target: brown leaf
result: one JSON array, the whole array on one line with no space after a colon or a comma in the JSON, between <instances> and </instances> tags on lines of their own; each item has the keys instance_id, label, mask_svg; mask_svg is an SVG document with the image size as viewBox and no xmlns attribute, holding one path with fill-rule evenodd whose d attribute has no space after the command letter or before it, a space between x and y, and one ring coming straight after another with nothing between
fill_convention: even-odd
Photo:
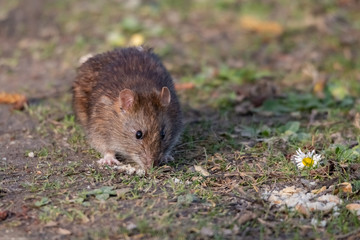
<instances>
[{"instance_id":1,"label":"brown leaf","mask_svg":"<svg viewBox=\"0 0 360 240\"><path fill-rule=\"evenodd\" d=\"M324 90L326 81L323 79L320 80L314 83L313 90L316 95L317 96L321 98L325 97L324 96Z\"/></svg>"},{"instance_id":2,"label":"brown leaf","mask_svg":"<svg viewBox=\"0 0 360 240\"><path fill-rule=\"evenodd\" d=\"M211 175L210 174L210 173L202 167L198 165L194 165L195 172L196 171L198 172L202 175L206 177Z\"/></svg>"},{"instance_id":3,"label":"brown leaf","mask_svg":"<svg viewBox=\"0 0 360 240\"><path fill-rule=\"evenodd\" d=\"M24 205L21 207L21 211L16 213L17 217L19 217L24 219L28 219L29 218L28 213L29 211L29 207Z\"/></svg>"},{"instance_id":4,"label":"brown leaf","mask_svg":"<svg viewBox=\"0 0 360 240\"><path fill-rule=\"evenodd\" d=\"M241 225L247 222L256 218L258 216L254 213L249 211L245 211L237 220L237 222L240 226Z\"/></svg>"},{"instance_id":5,"label":"brown leaf","mask_svg":"<svg viewBox=\"0 0 360 240\"><path fill-rule=\"evenodd\" d=\"M265 226L272 228L276 228L276 224L272 222L266 221L260 218L256 219L260 222L259 223Z\"/></svg>"},{"instance_id":6,"label":"brown leaf","mask_svg":"<svg viewBox=\"0 0 360 240\"><path fill-rule=\"evenodd\" d=\"M301 204L297 204L295 207L296 210L303 215L307 217L310 217L310 213L308 209L303 205Z\"/></svg>"},{"instance_id":7,"label":"brown leaf","mask_svg":"<svg viewBox=\"0 0 360 240\"><path fill-rule=\"evenodd\" d=\"M72 233L68 230L63 228L60 228L57 230L58 234L63 235L69 235Z\"/></svg>"},{"instance_id":8,"label":"brown leaf","mask_svg":"<svg viewBox=\"0 0 360 240\"><path fill-rule=\"evenodd\" d=\"M0 104L12 104L14 109L20 110L23 109L25 104L26 104L27 100L25 96L20 94L10 94L5 92L1 92L0 95Z\"/></svg>"},{"instance_id":9,"label":"brown leaf","mask_svg":"<svg viewBox=\"0 0 360 240\"><path fill-rule=\"evenodd\" d=\"M350 183L349 182L345 182L338 185L339 190L345 193L352 193L352 187Z\"/></svg>"},{"instance_id":10,"label":"brown leaf","mask_svg":"<svg viewBox=\"0 0 360 240\"><path fill-rule=\"evenodd\" d=\"M347 204L346 207L349 211L355 212L359 212L360 210L360 204L356 203L351 203L353 204Z\"/></svg>"},{"instance_id":11,"label":"brown leaf","mask_svg":"<svg viewBox=\"0 0 360 240\"><path fill-rule=\"evenodd\" d=\"M236 87L236 102L239 104L235 108L235 112L242 114L246 114L251 111L254 107L258 107L262 105L267 99L276 98L279 94L279 90L275 83L268 79L264 79L259 81L254 84L246 84Z\"/></svg>"},{"instance_id":12,"label":"brown leaf","mask_svg":"<svg viewBox=\"0 0 360 240\"><path fill-rule=\"evenodd\" d=\"M356 113L354 119L354 123L353 121L354 126L358 129L360 129L360 113Z\"/></svg>"},{"instance_id":13,"label":"brown leaf","mask_svg":"<svg viewBox=\"0 0 360 240\"><path fill-rule=\"evenodd\" d=\"M319 189L315 189L311 191L311 193L316 194L318 194L326 190L327 189L326 186L324 186Z\"/></svg>"},{"instance_id":14,"label":"brown leaf","mask_svg":"<svg viewBox=\"0 0 360 240\"><path fill-rule=\"evenodd\" d=\"M6 219L9 215L9 211L5 210L6 211L0 211L0 221L2 221Z\"/></svg>"},{"instance_id":15,"label":"brown leaf","mask_svg":"<svg viewBox=\"0 0 360 240\"><path fill-rule=\"evenodd\" d=\"M46 223L44 227L53 227L58 225L58 223L54 221L50 221Z\"/></svg>"},{"instance_id":16,"label":"brown leaf","mask_svg":"<svg viewBox=\"0 0 360 240\"><path fill-rule=\"evenodd\" d=\"M122 189L118 189L117 188L116 193L118 197L123 197L126 193L131 191L131 188L120 188Z\"/></svg>"},{"instance_id":17,"label":"brown leaf","mask_svg":"<svg viewBox=\"0 0 360 240\"><path fill-rule=\"evenodd\" d=\"M240 18L240 23L241 27L249 31L252 31L257 33L276 37L282 34L284 30L282 26L278 23L273 21L264 21L256 18L252 16L244 16Z\"/></svg>"}]
</instances>

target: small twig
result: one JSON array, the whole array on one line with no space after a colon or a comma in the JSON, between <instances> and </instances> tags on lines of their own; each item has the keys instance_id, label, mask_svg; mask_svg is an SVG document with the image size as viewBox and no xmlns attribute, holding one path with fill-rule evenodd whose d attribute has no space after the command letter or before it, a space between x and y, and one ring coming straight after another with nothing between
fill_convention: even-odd
<instances>
[{"instance_id":1,"label":"small twig","mask_svg":"<svg viewBox=\"0 0 360 240\"><path fill-rule=\"evenodd\" d=\"M276 225L273 223L268 222L260 218L257 219L259 222L260 223L265 226L269 227L273 229L276 228Z\"/></svg>"},{"instance_id":2,"label":"small twig","mask_svg":"<svg viewBox=\"0 0 360 240\"><path fill-rule=\"evenodd\" d=\"M198 143L205 142L205 140L197 140L199 141L186 142L176 145L176 148L188 145L195 143Z\"/></svg>"},{"instance_id":3,"label":"small twig","mask_svg":"<svg viewBox=\"0 0 360 240\"><path fill-rule=\"evenodd\" d=\"M349 237L358 233L360 233L360 228L359 228L357 229L356 229L353 231L346 234L342 234L342 235L335 236L335 239L347 239Z\"/></svg>"},{"instance_id":4,"label":"small twig","mask_svg":"<svg viewBox=\"0 0 360 240\"><path fill-rule=\"evenodd\" d=\"M320 198L318 197L322 196L326 194L334 191L334 189L327 189L317 194L315 194L315 196L309 199L309 201L314 200L316 198Z\"/></svg>"}]
</instances>

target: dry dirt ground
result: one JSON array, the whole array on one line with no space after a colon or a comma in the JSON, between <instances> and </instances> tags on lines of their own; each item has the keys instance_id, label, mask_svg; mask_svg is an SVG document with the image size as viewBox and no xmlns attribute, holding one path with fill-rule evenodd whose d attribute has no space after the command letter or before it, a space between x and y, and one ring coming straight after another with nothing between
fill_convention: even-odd
<instances>
[{"instance_id":1,"label":"dry dirt ground","mask_svg":"<svg viewBox=\"0 0 360 240\"><path fill-rule=\"evenodd\" d=\"M348 211L347 204L360 204L360 149L359 145L360 121L360 60L360 3L354 0L320 1L250 1L222 0L210 1L56 1L36 0L32 1L0 0L0 92L23 94L28 100L23 110L14 110L11 105L0 104L0 239L360 239L360 213ZM96 53L143 42L158 53L173 76L178 87L186 124L182 138L174 152L175 162L156 168L145 176L127 175L109 167L101 168L96 164L99 154L87 145L83 132L74 119L71 104L71 86L81 57L89 53ZM326 187L319 194L331 194L341 200L334 209L326 211L301 211L271 203L269 193L293 186L308 192ZM304 150L315 150L324 157L318 168L298 170L290 159L299 147ZM338 187L344 185L351 186L351 191Z\"/></svg>"}]
</instances>

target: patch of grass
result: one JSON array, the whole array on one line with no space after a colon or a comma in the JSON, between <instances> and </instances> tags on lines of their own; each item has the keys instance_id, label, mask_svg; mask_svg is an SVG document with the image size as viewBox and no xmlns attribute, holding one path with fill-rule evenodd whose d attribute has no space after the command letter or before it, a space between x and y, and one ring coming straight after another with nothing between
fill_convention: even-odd
<instances>
[{"instance_id":1,"label":"patch of grass","mask_svg":"<svg viewBox=\"0 0 360 240\"><path fill-rule=\"evenodd\" d=\"M68 187L67 184L62 183L58 181L50 182L51 181L48 181L44 182L41 189L42 191L53 190L59 190L61 188L66 188Z\"/></svg>"},{"instance_id":2,"label":"patch of grass","mask_svg":"<svg viewBox=\"0 0 360 240\"><path fill-rule=\"evenodd\" d=\"M42 148L34 154L36 155L36 156L40 158L47 158L49 154L49 149L45 147L43 148Z\"/></svg>"},{"instance_id":3,"label":"patch of grass","mask_svg":"<svg viewBox=\"0 0 360 240\"><path fill-rule=\"evenodd\" d=\"M40 211L38 216L40 221L46 223L50 221L55 221L62 213L63 215L63 210L56 206L52 205L48 205L41 208L41 211Z\"/></svg>"},{"instance_id":4,"label":"patch of grass","mask_svg":"<svg viewBox=\"0 0 360 240\"><path fill-rule=\"evenodd\" d=\"M344 234L348 233L354 229L358 229L360 226L360 221L356 215L352 213L350 213L347 209L343 208L340 208L338 216L331 216L326 227L326 231L331 234L336 234L336 235L340 234Z\"/></svg>"}]
</instances>

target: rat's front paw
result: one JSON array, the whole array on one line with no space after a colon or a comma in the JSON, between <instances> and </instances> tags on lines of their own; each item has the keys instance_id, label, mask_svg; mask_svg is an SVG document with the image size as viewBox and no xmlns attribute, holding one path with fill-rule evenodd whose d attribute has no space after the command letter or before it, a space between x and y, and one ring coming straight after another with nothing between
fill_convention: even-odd
<instances>
[{"instance_id":1,"label":"rat's front paw","mask_svg":"<svg viewBox=\"0 0 360 240\"><path fill-rule=\"evenodd\" d=\"M113 154L105 154L105 156L101 159L97 161L99 165L111 165L115 164L116 165L120 165L120 163L115 157Z\"/></svg>"},{"instance_id":2,"label":"rat's front paw","mask_svg":"<svg viewBox=\"0 0 360 240\"><path fill-rule=\"evenodd\" d=\"M161 159L161 163L167 163L175 160L174 159L171 155L167 155L165 156Z\"/></svg>"}]
</instances>

